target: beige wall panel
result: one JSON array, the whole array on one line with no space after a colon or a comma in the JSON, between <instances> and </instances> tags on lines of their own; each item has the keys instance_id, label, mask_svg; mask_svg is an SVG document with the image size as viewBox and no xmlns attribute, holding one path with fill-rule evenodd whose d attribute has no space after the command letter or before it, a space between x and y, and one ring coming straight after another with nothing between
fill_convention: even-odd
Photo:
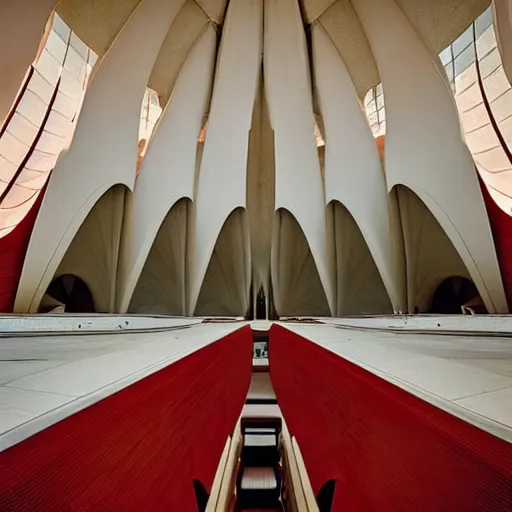
<instances>
[{"instance_id":1,"label":"beige wall panel","mask_svg":"<svg viewBox=\"0 0 512 512\"><path fill-rule=\"evenodd\" d=\"M332 314L311 250L303 231L294 216L287 209L278 209L275 214L272 242L271 260L273 295L276 312L280 316L328 316Z\"/></svg>"},{"instance_id":2,"label":"beige wall panel","mask_svg":"<svg viewBox=\"0 0 512 512\"><path fill-rule=\"evenodd\" d=\"M211 256L201 288L194 314L198 316L244 316L248 313L249 305L250 275L250 251L249 228L246 212L241 208L237 208L230 215L222 227Z\"/></svg>"},{"instance_id":3,"label":"beige wall panel","mask_svg":"<svg viewBox=\"0 0 512 512\"><path fill-rule=\"evenodd\" d=\"M126 192L132 194L123 185L113 187L104 194L95 205L82 224L60 264L54 277L71 274L81 278L88 286L92 294L97 312L106 313L115 313L117 267Z\"/></svg>"},{"instance_id":4,"label":"beige wall panel","mask_svg":"<svg viewBox=\"0 0 512 512\"><path fill-rule=\"evenodd\" d=\"M361 109L356 92L347 69L329 38L321 26L315 25L312 30L313 44L313 53L316 89L324 125L324 132L327 143L325 149L325 178L326 202L339 201L352 215L366 242L360 247L366 251L369 249L385 284L387 291L396 311L403 310L406 301L404 276L398 262L394 257L394 246L399 243L392 235L385 178L376 144L364 114ZM347 308L338 304L338 313ZM339 253L337 249L338 271L340 267ZM336 243L344 245L345 241L336 239ZM338 287L342 283L338 274ZM343 292L338 290L338 299ZM336 232L338 237L343 232Z\"/></svg>"},{"instance_id":5,"label":"beige wall panel","mask_svg":"<svg viewBox=\"0 0 512 512\"><path fill-rule=\"evenodd\" d=\"M190 53L210 22L209 18L194 0L186 0L173 22L167 34L156 61L149 80L148 86L158 93L162 105L166 105L169 99L181 70Z\"/></svg>"},{"instance_id":6,"label":"beige wall panel","mask_svg":"<svg viewBox=\"0 0 512 512\"><path fill-rule=\"evenodd\" d=\"M302 0L302 12L306 22L310 23L318 18L332 5L337 1L335 0Z\"/></svg>"},{"instance_id":7,"label":"beige wall panel","mask_svg":"<svg viewBox=\"0 0 512 512\"><path fill-rule=\"evenodd\" d=\"M67 153L62 153L53 172L36 222L27 253L15 304L15 311L35 311L61 260L83 221L96 202L108 189L117 184L123 184L132 189L135 177L141 104L150 73L168 29L184 0L144 0L131 17L102 61L92 81L84 100L72 143Z\"/></svg>"},{"instance_id":8,"label":"beige wall panel","mask_svg":"<svg viewBox=\"0 0 512 512\"><path fill-rule=\"evenodd\" d=\"M0 55L0 127L2 126L16 97L28 68L36 58L49 16L57 3L57 0L5 0L0 3L0 48L2 48Z\"/></svg>"},{"instance_id":9,"label":"beige wall panel","mask_svg":"<svg viewBox=\"0 0 512 512\"><path fill-rule=\"evenodd\" d=\"M101 57L106 53L125 24L141 2L141 0L61 0L58 7L57 11L63 19L83 41Z\"/></svg>"},{"instance_id":10,"label":"beige wall panel","mask_svg":"<svg viewBox=\"0 0 512 512\"><path fill-rule=\"evenodd\" d=\"M458 116L452 93L433 59L395 0L354 0L353 4L361 19L376 59L385 94L387 127L385 161L388 189L398 184L406 185L419 196L447 234L467 268L489 311L503 313L508 311L488 218L471 155L462 140Z\"/></svg>"},{"instance_id":11,"label":"beige wall panel","mask_svg":"<svg viewBox=\"0 0 512 512\"><path fill-rule=\"evenodd\" d=\"M133 220L131 225L126 225L123 247L123 258L120 286L120 312L126 312L136 285L158 231L172 206L181 198L193 199L197 142L209 101L215 61L216 47L216 33L212 26L208 26L186 61L177 81L175 89L150 142L134 191ZM172 235L168 229L161 232L160 238Z\"/></svg>"},{"instance_id":12,"label":"beige wall panel","mask_svg":"<svg viewBox=\"0 0 512 512\"><path fill-rule=\"evenodd\" d=\"M462 260L449 239L433 215L414 192L403 186L397 186L396 190L400 206L405 251L406 255L408 298L408 309L409 313L418 312L428 312L436 289L447 278L456 277L471 278Z\"/></svg>"},{"instance_id":13,"label":"beige wall panel","mask_svg":"<svg viewBox=\"0 0 512 512\"><path fill-rule=\"evenodd\" d=\"M204 11L215 23L220 24L223 20L226 9L227 4L227 0L195 0L197 3Z\"/></svg>"},{"instance_id":14,"label":"beige wall panel","mask_svg":"<svg viewBox=\"0 0 512 512\"><path fill-rule=\"evenodd\" d=\"M329 36L345 64L351 76L359 97L361 101L370 88L377 85L380 81L377 67L368 40L358 17L350 0L338 0L327 9L318 20Z\"/></svg>"},{"instance_id":15,"label":"beige wall panel","mask_svg":"<svg viewBox=\"0 0 512 512\"><path fill-rule=\"evenodd\" d=\"M182 199L173 206L162 223L155 238L141 272L131 299L128 309L131 313L186 315L186 255L188 210L190 203L188 199Z\"/></svg>"},{"instance_id":16,"label":"beige wall panel","mask_svg":"<svg viewBox=\"0 0 512 512\"><path fill-rule=\"evenodd\" d=\"M231 0L225 20L219 53L205 143L200 170L195 204L196 208L191 230L190 313L196 312L196 306L201 288L219 233L229 215L238 207L246 208L246 180L249 132L261 64L262 22L262 0ZM241 253L237 255L242 267L249 256ZM236 293L240 295L248 294L248 289ZM242 281L237 286L249 286ZM248 228L248 222L242 224Z\"/></svg>"},{"instance_id":17,"label":"beige wall panel","mask_svg":"<svg viewBox=\"0 0 512 512\"><path fill-rule=\"evenodd\" d=\"M270 261L272 230L275 202L275 172L274 149L274 136L270 123L263 82L263 77L261 77L254 109L252 125L249 137L249 152L247 174L247 209L250 225L253 294L257 294L262 287L268 297L270 281Z\"/></svg>"},{"instance_id":18,"label":"beige wall panel","mask_svg":"<svg viewBox=\"0 0 512 512\"><path fill-rule=\"evenodd\" d=\"M297 221L310 247L331 312L335 312L334 254L332 240L328 233L325 209L325 198L321 171L314 133L314 124L308 55L304 30L297 0L265 0L265 35L264 74L271 125L274 131L276 176L275 195L276 209L287 209ZM273 269L274 293L281 295L286 292L277 289L283 281L275 273L281 268L279 262Z\"/></svg>"}]
</instances>

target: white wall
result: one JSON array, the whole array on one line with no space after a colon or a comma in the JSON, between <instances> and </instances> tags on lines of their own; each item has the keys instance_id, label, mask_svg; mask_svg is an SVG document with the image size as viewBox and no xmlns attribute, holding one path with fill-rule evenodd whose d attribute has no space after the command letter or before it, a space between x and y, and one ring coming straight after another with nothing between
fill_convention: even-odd
<instances>
[{"instance_id":1,"label":"white wall","mask_svg":"<svg viewBox=\"0 0 512 512\"><path fill-rule=\"evenodd\" d=\"M489 312L504 312L508 311L488 218L471 155L462 140L458 117L452 93L436 63L399 7L394 0L354 0L353 4L362 22L376 60L384 89L387 125L385 162L388 190L401 183L416 193L438 221L459 254L481 295Z\"/></svg>"},{"instance_id":2,"label":"white wall","mask_svg":"<svg viewBox=\"0 0 512 512\"><path fill-rule=\"evenodd\" d=\"M262 33L262 14L263 8L261 0L232 0L229 5L223 29L217 64L205 143L200 169L190 240L190 287L189 310L191 314L195 311L201 289L214 248L222 227L230 214L237 208L246 208L246 178L249 132L260 70ZM246 247L239 256L239 265L246 267L250 249L244 242L241 247ZM233 282L231 286L247 288L236 292L249 296L248 279L238 283ZM239 235L248 241L248 232ZM244 229L248 229L248 223L242 222Z\"/></svg>"},{"instance_id":3,"label":"white wall","mask_svg":"<svg viewBox=\"0 0 512 512\"><path fill-rule=\"evenodd\" d=\"M36 310L64 255L86 216L97 201L108 189L117 184L123 184L131 190L134 185L141 103L150 73L168 29L184 0L143 0L121 31L102 61L86 95L71 146L66 154L62 154L52 174L35 226L28 249L15 303L15 310L21 312Z\"/></svg>"}]
</instances>

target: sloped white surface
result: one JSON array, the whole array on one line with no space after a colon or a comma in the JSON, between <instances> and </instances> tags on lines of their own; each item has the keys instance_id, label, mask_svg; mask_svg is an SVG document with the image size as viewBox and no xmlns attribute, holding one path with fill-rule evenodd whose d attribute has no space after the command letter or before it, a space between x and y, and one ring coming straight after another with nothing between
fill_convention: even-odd
<instances>
[{"instance_id":1,"label":"sloped white surface","mask_svg":"<svg viewBox=\"0 0 512 512\"><path fill-rule=\"evenodd\" d=\"M131 190L134 185L140 115L140 107L152 68L168 29L184 0L143 0L125 25L105 56L93 78L84 100L72 143L67 153L62 154L51 177L35 226L28 249L15 304L15 310L25 312L36 310L60 262L86 216L100 197L115 184L123 184Z\"/></svg>"},{"instance_id":2,"label":"sloped white surface","mask_svg":"<svg viewBox=\"0 0 512 512\"><path fill-rule=\"evenodd\" d=\"M173 205L181 198L194 199L194 181L195 175L197 142L210 96L215 62L216 34L214 28L208 25L183 66L168 104L161 118L150 144L140 173L136 181L133 200L133 222L125 228L125 246L123 250L121 293L119 310L123 312L127 311L133 293L159 229Z\"/></svg>"},{"instance_id":3,"label":"sloped white surface","mask_svg":"<svg viewBox=\"0 0 512 512\"><path fill-rule=\"evenodd\" d=\"M232 0L229 5L223 29L216 70L207 132L200 169L195 203L196 207L191 235L191 253L189 313L194 312L209 263L222 227L233 211L246 206L246 176L249 132L260 70L262 35L262 0ZM241 266L248 255L240 254Z\"/></svg>"},{"instance_id":4,"label":"sloped white surface","mask_svg":"<svg viewBox=\"0 0 512 512\"><path fill-rule=\"evenodd\" d=\"M296 220L303 232L312 253L331 313L335 313L334 270L334 258L332 240L328 233L326 223L324 188L314 133L314 124L308 55L303 25L297 0L270 0L265 3L264 73L270 120L275 138L275 209L287 209ZM286 256L293 258L293 253Z\"/></svg>"},{"instance_id":5,"label":"sloped white surface","mask_svg":"<svg viewBox=\"0 0 512 512\"><path fill-rule=\"evenodd\" d=\"M482 362L498 359L512 361L512 338L488 338L465 336L444 336L435 334L395 333L379 331L363 331L341 328L330 325L309 325L283 324L289 329L338 355L446 411L502 439L512 442L512 423L507 420L511 416L501 412L498 406L512 387L512 373L506 373L482 367ZM491 404L484 399L495 393L495 401Z\"/></svg>"},{"instance_id":6,"label":"sloped white surface","mask_svg":"<svg viewBox=\"0 0 512 512\"><path fill-rule=\"evenodd\" d=\"M382 81L386 104L386 120L387 126L385 162L388 190L401 183L416 193L435 217L450 239L465 264L489 311L501 313L508 311L488 218L471 155L462 140L458 116L451 91L418 34L394 0L354 0L353 3L368 37Z\"/></svg>"},{"instance_id":7,"label":"sloped white surface","mask_svg":"<svg viewBox=\"0 0 512 512\"><path fill-rule=\"evenodd\" d=\"M31 338L15 338L0 339L0 359L10 358L15 359L33 358L36 353L56 366L45 369L34 369L33 373L15 378L0 386L0 451L9 447L76 412L210 344L241 327L241 323L203 324L186 329L157 333L102 335L100 344L97 336L71 336Z\"/></svg>"}]
</instances>

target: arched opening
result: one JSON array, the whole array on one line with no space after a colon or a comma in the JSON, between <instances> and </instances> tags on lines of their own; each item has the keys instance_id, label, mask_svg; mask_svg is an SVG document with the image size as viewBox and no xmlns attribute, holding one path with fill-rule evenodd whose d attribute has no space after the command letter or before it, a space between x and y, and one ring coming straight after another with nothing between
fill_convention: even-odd
<instances>
[{"instance_id":1,"label":"arched opening","mask_svg":"<svg viewBox=\"0 0 512 512\"><path fill-rule=\"evenodd\" d=\"M431 312L433 299L437 289L444 280L457 276L470 281L471 277L465 265L453 244L437 220L419 197L409 188L401 185L396 187L403 234L406 263L408 311L418 313L424 313ZM441 296L446 292L440 291Z\"/></svg>"},{"instance_id":2,"label":"arched opening","mask_svg":"<svg viewBox=\"0 0 512 512\"><path fill-rule=\"evenodd\" d=\"M40 313L47 313L53 311L72 313L95 313L95 307L93 297L89 288L85 282L77 276L70 274L66 274L58 277L53 280L46 291L38 311Z\"/></svg>"},{"instance_id":3,"label":"arched opening","mask_svg":"<svg viewBox=\"0 0 512 512\"><path fill-rule=\"evenodd\" d=\"M161 225L154 240L134 290L128 310L133 313L156 314L186 315L186 265L187 225L190 203L189 198L183 198L176 202L169 211Z\"/></svg>"},{"instance_id":4,"label":"arched opening","mask_svg":"<svg viewBox=\"0 0 512 512\"><path fill-rule=\"evenodd\" d=\"M116 185L105 192L99 199L90 211L80 227L59 264L55 276L70 274L77 276L87 282L94 299L97 313L114 313L117 287L117 276L118 260L127 189L124 185Z\"/></svg>"},{"instance_id":5,"label":"arched opening","mask_svg":"<svg viewBox=\"0 0 512 512\"><path fill-rule=\"evenodd\" d=\"M317 495L316 499L319 510L319 512L331 512L333 503L336 486L336 479L331 479L324 483Z\"/></svg>"},{"instance_id":6,"label":"arched opening","mask_svg":"<svg viewBox=\"0 0 512 512\"><path fill-rule=\"evenodd\" d=\"M238 208L233 210L225 222L218 237L207 268L201 287L194 315L199 316L246 316L249 309L250 303L250 284L251 280L249 228L244 209Z\"/></svg>"},{"instance_id":7,"label":"arched opening","mask_svg":"<svg viewBox=\"0 0 512 512\"><path fill-rule=\"evenodd\" d=\"M485 307L476 287L472 281L466 278L457 276L448 278L441 282L434 293L431 304L429 313L434 314L458 314L462 313L464 308L476 313L487 313Z\"/></svg>"},{"instance_id":8,"label":"arched opening","mask_svg":"<svg viewBox=\"0 0 512 512\"><path fill-rule=\"evenodd\" d=\"M351 213L339 201L334 201L332 205L333 211L337 277L337 315L384 314L393 314L393 307L379 271L361 231Z\"/></svg>"},{"instance_id":9,"label":"arched opening","mask_svg":"<svg viewBox=\"0 0 512 512\"><path fill-rule=\"evenodd\" d=\"M197 479L193 479L193 486L196 499L197 507L198 512L205 512L209 498L209 494L206 489L204 485Z\"/></svg>"},{"instance_id":10,"label":"arched opening","mask_svg":"<svg viewBox=\"0 0 512 512\"><path fill-rule=\"evenodd\" d=\"M287 209L279 209L275 215L271 260L273 298L276 312L278 316L331 316L330 309L311 250L302 229L293 215Z\"/></svg>"}]
</instances>

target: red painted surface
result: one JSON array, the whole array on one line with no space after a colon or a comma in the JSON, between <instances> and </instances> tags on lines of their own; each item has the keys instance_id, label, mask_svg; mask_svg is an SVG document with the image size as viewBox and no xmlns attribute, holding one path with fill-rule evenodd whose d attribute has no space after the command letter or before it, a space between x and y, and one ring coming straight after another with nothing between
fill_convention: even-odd
<instances>
[{"instance_id":1,"label":"red painted surface","mask_svg":"<svg viewBox=\"0 0 512 512\"><path fill-rule=\"evenodd\" d=\"M163 510L171 512L192 512L197 510L192 480L196 477L210 490L221 453L242 409L251 378L252 348L252 333L248 326L237 331L45 430L0 454L0 510L31 511L140 511Z\"/></svg>"},{"instance_id":2,"label":"red painted surface","mask_svg":"<svg viewBox=\"0 0 512 512\"><path fill-rule=\"evenodd\" d=\"M337 479L333 511L376 511L381 512L412 511L417 512L492 511L512 511L512 445L505 442L460 420L317 345L279 326L273 326L270 332L270 360L271 378L282 412L290 430L299 443L315 494L328 479Z\"/></svg>"},{"instance_id":3,"label":"red painted surface","mask_svg":"<svg viewBox=\"0 0 512 512\"><path fill-rule=\"evenodd\" d=\"M44 195L45 187L39 194L28 212L15 228L6 235L2 237L0 229L0 313L13 311L14 303L17 289L22 270L26 252L30 238Z\"/></svg>"}]
</instances>

